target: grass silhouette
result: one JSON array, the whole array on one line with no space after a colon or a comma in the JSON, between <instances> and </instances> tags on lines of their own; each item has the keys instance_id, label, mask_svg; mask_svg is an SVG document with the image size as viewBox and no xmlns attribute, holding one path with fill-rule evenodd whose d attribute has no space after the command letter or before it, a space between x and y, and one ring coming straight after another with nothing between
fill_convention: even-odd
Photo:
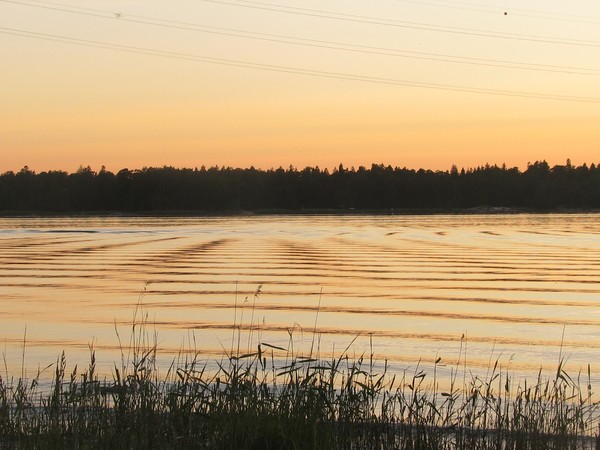
<instances>
[{"instance_id":1,"label":"grass silhouette","mask_svg":"<svg viewBox=\"0 0 600 450\"><path fill-rule=\"evenodd\" d=\"M291 330L287 348L261 341L260 326L250 311L250 324L244 324L244 309L248 299L238 305L232 329L232 345L210 370L198 351L181 351L162 376L157 369L157 339L141 301L135 311L128 345L121 345L121 362L114 365L111 378L101 378L96 371L96 352L91 346L89 364L83 371L76 367L68 371L64 351L54 364L50 388L41 388L42 370L33 378L0 376L0 448L86 449L91 448L132 449L423 449L597 449L598 403L593 400L589 365L587 373L573 378L564 371L564 360L560 360L555 374L546 378L540 370L536 379L515 384L509 373L500 369L498 360L491 364L485 379L470 374L459 361L453 369L449 389L440 391L436 373L442 358L437 358L432 375L417 366L412 372L392 373L386 362L379 366L372 353L351 359L347 349L337 356L326 359L320 357L314 334L309 354L303 354L294 348L294 334ZM260 294L260 286L254 295L253 304Z\"/></svg>"}]
</instances>

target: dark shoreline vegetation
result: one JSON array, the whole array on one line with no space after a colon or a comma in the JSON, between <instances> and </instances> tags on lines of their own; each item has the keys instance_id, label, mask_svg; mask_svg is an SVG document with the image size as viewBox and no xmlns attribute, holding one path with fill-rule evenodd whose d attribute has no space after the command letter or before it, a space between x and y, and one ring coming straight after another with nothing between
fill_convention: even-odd
<instances>
[{"instance_id":1,"label":"dark shoreline vegetation","mask_svg":"<svg viewBox=\"0 0 600 450\"><path fill-rule=\"evenodd\" d=\"M569 162L551 167L544 161L536 161L525 170L487 165L467 170L454 167L448 171L417 170L373 164L370 168L347 169L341 165L332 171L315 167L261 170L223 167L180 169L168 167L133 170L124 169L115 174L103 168L97 172L87 167L70 174L63 171L33 172L26 167L17 172L6 172L0 175L0 213L6 215L24 213L179 213L241 213L248 212L271 213L289 212L312 213L368 212L375 213L438 213L449 212L474 213L571 211L600 210L600 166L595 164L575 166Z\"/></svg>"},{"instance_id":2,"label":"dark shoreline vegetation","mask_svg":"<svg viewBox=\"0 0 600 450\"><path fill-rule=\"evenodd\" d=\"M286 348L261 341L259 322L232 324L232 344L212 369L196 348L183 349L162 374L157 363L157 337L146 315L136 310L128 344L121 344L121 362L115 364L110 378L101 378L96 371L96 353L91 345L88 368L68 367L64 351L54 365L38 370L36 377L13 377L7 372L0 376L0 448L23 449L176 449L297 450L306 449L497 450L600 449L598 433L600 405L593 399L589 365L586 373L573 378L564 370L564 358L559 361L555 374L547 377L540 370L536 379L516 381L493 359L484 377L469 373L462 345L458 361L446 363L438 357L430 374L418 366L401 373L391 373L386 361L378 362L372 352L354 359L348 356L351 343L339 356L326 359L319 357L319 335L313 331L313 344L306 355L295 347L292 331ZM448 388L441 389L437 369L452 367Z\"/></svg>"}]
</instances>

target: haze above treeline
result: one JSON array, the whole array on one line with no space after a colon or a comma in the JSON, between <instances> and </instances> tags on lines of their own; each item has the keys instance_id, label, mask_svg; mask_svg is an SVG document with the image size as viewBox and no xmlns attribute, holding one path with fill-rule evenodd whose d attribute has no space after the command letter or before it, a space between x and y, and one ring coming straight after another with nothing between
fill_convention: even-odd
<instances>
[{"instance_id":1,"label":"haze above treeline","mask_svg":"<svg viewBox=\"0 0 600 450\"><path fill-rule=\"evenodd\" d=\"M551 167L545 160L531 163L522 171L516 167L489 165L460 170L455 166L446 171L418 170L374 164L370 167L346 168L341 164L333 170L310 167L299 169L293 167L264 170L249 168L218 167L184 168L162 167L131 170L123 169L115 173L102 168L97 172L85 166L72 173L61 171L35 172L26 167L17 172L9 171L0 175L0 211L5 213L36 212L72 213L77 212L207 212L357 210L376 211L427 209L449 210L485 207L545 210L566 209L600 209L600 164L574 166L568 159L565 164Z\"/></svg>"}]
</instances>

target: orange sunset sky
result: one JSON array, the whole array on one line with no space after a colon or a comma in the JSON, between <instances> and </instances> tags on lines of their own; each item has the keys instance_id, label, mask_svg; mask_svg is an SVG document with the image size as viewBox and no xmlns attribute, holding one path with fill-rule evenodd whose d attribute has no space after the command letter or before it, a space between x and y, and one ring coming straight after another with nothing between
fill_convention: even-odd
<instances>
[{"instance_id":1,"label":"orange sunset sky","mask_svg":"<svg viewBox=\"0 0 600 450\"><path fill-rule=\"evenodd\" d=\"M34 170L76 170L80 165L113 170L169 165L177 167L222 166L269 168L306 165L332 168L342 162L347 167L380 163L412 168L449 169L452 164L462 167L504 163L525 169L527 162L545 159L553 166L570 158L574 164L600 162L600 3L596 0L491 1L477 0L314 0L222 0L124 1L108 0L16 1L0 0L0 172L28 167Z\"/></svg>"}]
</instances>

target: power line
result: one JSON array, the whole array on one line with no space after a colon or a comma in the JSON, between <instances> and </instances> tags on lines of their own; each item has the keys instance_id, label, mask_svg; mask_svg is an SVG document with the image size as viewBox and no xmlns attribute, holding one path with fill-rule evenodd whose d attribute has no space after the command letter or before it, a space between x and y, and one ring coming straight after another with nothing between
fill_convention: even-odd
<instances>
[{"instance_id":1,"label":"power line","mask_svg":"<svg viewBox=\"0 0 600 450\"><path fill-rule=\"evenodd\" d=\"M259 63L247 61L212 57L118 44L31 31L5 27L0 27L0 33L44 40L119 51L176 59L229 66L268 71L342 80L357 81L378 84L471 93L548 100L591 103L600 103L600 98L556 95L531 92L480 88L468 86L423 82L390 78L378 77L355 74L326 71Z\"/></svg>"},{"instance_id":2,"label":"power line","mask_svg":"<svg viewBox=\"0 0 600 450\"><path fill-rule=\"evenodd\" d=\"M437 0L436 2L415 0L394 0L398 2L409 3L421 5L426 5L441 8L447 8L460 10L480 12L497 15L507 11L506 7L483 5L467 2L443 0ZM595 20L589 17L567 14L560 14L541 11L516 8L509 8L511 16L568 22L577 23L600 24L600 19Z\"/></svg>"},{"instance_id":3,"label":"power line","mask_svg":"<svg viewBox=\"0 0 600 450\"><path fill-rule=\"evenodd\" d=\"M223 0L200 0L205 2L269 11L305 16L323 18L335 20L388 26L463 35L535 42L590 47L600 47L600 41L571 39L501 32L491 32L486 30L457 27L442 26L424 23L397 20L366 16L339 13L328 11L286 6L269 3L246 0L237 0L238 2Z\"/></svg>"},{"instance_id":4,"label":"power line","mask_svg":"<svg viewBox=\"0 0 600 450\"><path fill-rule=\"evenodd\" d=\"M547 11L536 10L520 8L510 7L510 11L514 11L525 12L535 14L542 14L550 16L559 16L556 18L563 18L567 17L575 19L594 19L594 23L600 21L600 18L596 17L590 17L586 15L581 15L562 13L555 13ZM439 3L443 3L457 5L462 5L480 7L484 7L493 8L493 6L483 5L479 3L462 1L458 0L433 0ZM506 8L500 7L496 7L501 11L506 11ZM399 1L405 1L403 0L396 0ZM412 0L405 0L410 1Z\"/></svg>"},{"instance_id":5,"label":"power line","mask_svg":"<svg viewBox=\"0 0 600 450\"><path fill-rule=\"evenodd\" d=\"M217 27L178 21L153 18L144 16L118 14L111 11L87 8L74 7L54 2L38 1L52 6L35 5L30 3L14 0L0 0L4 2L82 15L111 20L116 20L154 26L206 33L262 41L297 45L359 53L452 63L490 67L558 73L565 73L573 75L583 75L600 76L600 70L581 67L528 63L513 61L469 57L436 53L421 52L374 46L361 45L275 34L261 33L231 28Z\"/></svg>"},{"instance_id":6,"label":"power line","mask_svg":"<svg viewBox=\"0 0 600 450\"><path fill-rule=\"evenodd\" d=\"M269 3L246 0L237 0L238 2L223 0L200 0L205 2L254 9L335 20L420 30L445 33L502 39L526 41L550 44L557 44L588 47L600 47L600 41L570 39L547 36L541 36L500 32L491 32L486 30L456 27L442 26L410 21L404 21L359 15L339 13L328 11L286 6ZM74 7L54 2L39 0L33 0L37 5L30 2L15 0L0 0L0 2L31 6L54 10L66 10L63 8L71 8L68 12L85 15L93 15L106 18L105 14L111 14L112 18L116 17L115 13L95 9ZM74 9L83 9L91 12L85 13ZM55 5L53 7L42 5ZM118 16L123 20L123 15Z\"/></svg>"}]
</instances>

